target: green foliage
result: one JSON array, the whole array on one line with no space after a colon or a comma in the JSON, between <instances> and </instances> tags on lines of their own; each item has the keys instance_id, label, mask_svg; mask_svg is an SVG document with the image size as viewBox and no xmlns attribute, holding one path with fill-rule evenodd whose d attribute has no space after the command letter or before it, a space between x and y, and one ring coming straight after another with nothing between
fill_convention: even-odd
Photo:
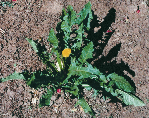
<instances>
[{"instance_id":1,"label":"green foliage","mask_svg":"<svg viewBox=\"0 0 149 118\"><path fill-rule=\"evenodd\" d=\"M14 73L10 75L5 78L0 78L0 82L4 82L10 80L21 79L25 79L22 73L21 75L20 73L14 72Z\"/></svg>"},{"instance_id":2,"label":"green foliage","mask_svg":"<svg viewBox=\"0 0 149 118\"><path fill-rule=\"evenodd\" d=\"M92 3L88 2L83 9L79 14L76 14L75 10L74 12L72 6L69 5L67 9L67 11L66 13L65 9L63 9L63 13L61 19L63 20L60 22L61 26L61 30L63 31L64 35L64 39L63 39L65 43L65 48L67 48L70 40L70 37L71 33L74 32L73 30L72 32L72 27L72 26L77 25L79 26L79 29L76 31L75 32L76 34L77 32L77 36L74 40L74 43L72 47L71 46L71 50L72 48L76 49L74 48L80 48L82 43L82 39L84 35L82 34L84 33L83 29L86 28L89 30L90 26L90 22L93 17L92 15L91 8L91 4ZM83 23L83 22L87 17L88 21L87 24Z\"/></svg>"},{"instance_id":3,"label":"green foliage","mask_svg":"<svg viewBox=\"0 0 149 118\"><path fill-rule=\"evenodd\" d=\"M110 73L107 77L108 79L111 78L110 82L108 86L110 87L111 86L116 85L117 88L121 90L124 90L126 92L135 93L134 88L130 85L131 84L122 77L117 75L118 74L113 73L111 75Z\"/></svg>"},{"instance_id":4,"label":"green foliage","mask_svg":"<svg viewBox=\"0 0 149 118\"><path fill-rule=\"evenodd\" d=\"M92 57L94 49L93 48L93 43L91 41L88 45L83 48L82 53L78 59L81 63L84 63L88 60L86 59L92 58L94 57Z\"/></svg>"},{"instance_id":5,"label":"green foliage","mask_svg":"<svg viewBox=\"0 0 149 118\"><path fill-rule=\"evenodd\" d=\"M74 39L78 41L77 42L73 44L72 49L75 48L73 49L78 48L80 48L82 44L83 38L82 32L83 33L84 32L83 29L83 25L82 23L79 27L79 29L74 32L77 34L77 37Z\"/></svg>"},{"instance_id":6,"label":"green foliage","mask_svg":"<svg viewBox=\"0 0 149 118\"><path fill-rule=\"evenodd\" d=\"M80 98L82 99L79 99L75 105L75 106L79 105L83 108L85 113L89 112L90 114L90 115L94 116L95 114L92 110L88 104L85 100L86 99Z\"/></svg>"},{"instance_id":7,"label":"green foliage","mask_svg":"<svg viewBox=\"0 0 149 118\"><path fill-rule=\"evenodd\" d=\"M110 75L105 75L99 71L99 69L89 64L88 59L92 59L94 48L93 42L88 40L85 35L85 31L90 29L90 23L93 18L91 8L91 4L89 1L82 10L77 15L72 6L68 6L67 11L63 9L61 18L61 22L57 26L57 30L58 34L56 35L53 29L50 30L49 36L47 40L53 47L50 54L41 46L37 42L27 38L26 39L31 45L35 51L42 60L45 65L46 63L47 69L43 71L38 70L34 72L29 73L27 70L21 73L16 73L16 72L9 76L5 78L1 78L0 81L3 82L8 80L17 79L22 79L26 80L26 84L36 89L42 87L46 88L46 92L41 97L39 107L45 106L49 106L51 98L55 91L60 88L64 90L64 92L68 92L79 99L75 106L81 105L85 112L90 113L93 117L95 114L90 107L83 97L83 87L90 91L93 87L95 98L99 94L99 90L104 90L114 96L121 100L121 101L127 105L142 106L146 105L138 98L134 96L135 90L131 85L125 78L114 73L108 74ZM62 54L63 48L70 48L72 54L68 57L63 58ZM58 65L52 61L53 62L49 61L53 53L57 56L56 60L58 63ZM60 44L58 41L63 37L64 44ZM87 42L84 47L82 46L83 40L89 41ZM73 29L72 26L78 26L78 29ZM71 34L76 34L76 36L71 38ZM60 71L57 69L59 64ZM60 49L59 47L63 45ZM50 86L50 89L47 88Z\"/></svg>"},{"instance_id":8,"label":"green foliage","mask_svg":"<svg viewBox=\"0 0 149 118\"><path fill-rule=\"evenodd\" d=\"M78 97L79 91L79 89L77 85L71 85L67 86L64 86L62 87L67 88L66 91L67 92L68 92L77 97Z\"/></svg>"},{"instance_id":9,"label":"green foliage","mask_svg":"<svg viewBox=\"0 0 149 118\"><path fill-rule=\"evenodd\" d=\"M25 38L31 45L36 53L38 53L38 50L36 46L37 45L33 40L26 38Z\"/></svg>"},{"instance_id":10,"label":"green foliage","mask_svg":"<svg viewBox=\"0 0 149 118\"><path fill-rule=\"evenodd\" d=\"M68 76L64 81L64 83L67 83L69 78L73 75L75 75L79 76L78 79L79 80L80 79L89 78L91 75L91 79L93 75L97 75L98 77L97 78L102 81L106 83L107 82L105 77L104 79L103 77L101 78L99 77L103 74L101 73L100 72L100 71L94 67L94 69L92 65L91 64L87 63L86 62L86 67L82 67L83 64L80 65L77 60L75 63L75 59L72 59L71 57L71 64L69 68L69 73L67 74Z\"/></svg>"},{"instance_id":11,"label":"green foliage","mask_svg":"<svg viewBox=\"0 0 149 118\"><path fill-rule=\"evenodd\" d=\"M117 94L121 94L117 96L122 99L123 102L127 105L141 106L145 106L146 105L142 102L144 101L142 101L133 95L131 94L118 89L115 90Z\"/></svg>"},{"instance_id":12,"label":"green foliage","mask_svg":"<svg viewBox=\"0 0 149 118\"><path fill-rule=\"evenodd\" d=\"M79 26L87 16L88 15L89 16L88 19L87 26L86 27L89 31L90 27L90 23L92 18L93 18L91 8L91 3L89 2L85 5L85 9L84 7L81 12L77 15L81 16L77 18L76 22Z\"/></svg>"},{"instance_id":13,"label":"green foliage","mask_svg":"<svg viewBox=\"0 0 149 118\"><path fill-rule=\"evenodd\" d=\"M5 2L0 2L0 6L2 6L2 10L5 11L8 9L6 8L7 6L11 8L12 7L13 8L14 7L11 2L7 1ZM0 9L1 9L1 8L0 7Z\"/></svg>"},{"instance_id":14,"label":"green foliage","mask_svg":"<svg viewBox=\"0 0 149 118\"><path fill-rule=\"evenodd\" d=\"M54 93L51 87L50 89L46 89L47 93L46 92L43 96L42 94L42 99L41 97L39 107L45 106L49 106L50 105L50 101L52 96Z\"/></svg>"},{"instance_id":15,"label":"green foliage","mask_svg":"<svg viewBox=\"0 0 149 118\"><path fill-rule=\"evenodd\" d=\"M56 49L58 46L58 40L55 34L53 29L51 29L49 35L48 41L53 45L53 49Z\"/></svg>"}]
</instances>

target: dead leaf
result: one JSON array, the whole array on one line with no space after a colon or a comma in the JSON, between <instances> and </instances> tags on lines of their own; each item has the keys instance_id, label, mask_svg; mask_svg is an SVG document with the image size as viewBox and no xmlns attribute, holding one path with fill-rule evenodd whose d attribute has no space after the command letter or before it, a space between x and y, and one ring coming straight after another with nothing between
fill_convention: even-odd
<instances>
[{"instance_id":1,"label":"dead leaf","mask_svg":"<svg viewBox=\"0 0 149 118\"><path fill-rule=\"evenodd\" d=\"M78 109L75 108L71 109L72 112L77 111L77 110Z\"/></svg>"},{"instance_id":2,"label":"dead leaf","mask_svg":"<svg viewBox=\"0 0 149 118\"><path fill-rule=\"evenodd\" d=\"M84 110L80 105L80 111L83 112Z\"/></svg>"}]
</instances>

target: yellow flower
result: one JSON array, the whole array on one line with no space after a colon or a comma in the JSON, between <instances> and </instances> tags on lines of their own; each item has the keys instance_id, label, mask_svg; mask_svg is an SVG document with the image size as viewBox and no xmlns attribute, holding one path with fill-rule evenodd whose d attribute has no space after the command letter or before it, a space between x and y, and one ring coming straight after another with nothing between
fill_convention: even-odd
<instances>
[{"instance_id":1,"label":"yellow flower","mask_svg":"<svg viewBox=\"0 0 149 118\"><path fill-rule=\"evenodd\" d=\"M70 53L71 53L71 49L67 48L63 50L62 53L63 57L69 57Z\"/></svg>"}]
</instances>

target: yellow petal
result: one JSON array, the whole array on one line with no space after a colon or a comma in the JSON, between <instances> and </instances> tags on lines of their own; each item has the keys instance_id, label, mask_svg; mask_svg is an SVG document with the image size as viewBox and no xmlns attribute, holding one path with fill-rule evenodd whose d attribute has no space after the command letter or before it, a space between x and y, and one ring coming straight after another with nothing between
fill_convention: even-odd
<instances>
[{"instance_id":1,"label":"yellow petal","mask_svg":"<svg viewBox=\"0 0 149 118\"><path fill-rule=\"evenodd\" d=\"M63 57L69 57L70 53L71 53L71 49L67 48L63 50L62 53Z\"/></svg>"}]
</instances>

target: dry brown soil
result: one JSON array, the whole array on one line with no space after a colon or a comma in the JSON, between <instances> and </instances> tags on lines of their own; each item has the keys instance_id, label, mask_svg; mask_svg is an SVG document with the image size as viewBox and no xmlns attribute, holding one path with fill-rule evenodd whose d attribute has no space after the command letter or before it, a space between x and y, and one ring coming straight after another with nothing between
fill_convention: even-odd
<instances>
[{"instance_id":1,"label":"dry brown soil","mask_svg":"<svg viewBox=\"0 0 149 118\"><path fill-rule=\"evenodd\" d=\"M123 107L120 103L109 102L109 100L104 101L99 94L96 98L92 97L92 90L90 93L85 90L85 98L92 107L96 113L96 118L149 118L149 9L146 3L144 3L148 1L134 0L90 0L92 5L92 9L100 22L103 22L110 9L113 8L116 10L116 15L115 22L113 22L111 28L115 30L107 44L104 49L103 54L105 57L108 54L109 50L121 42L120 50L114 59L117 63L121 63L121 60L129 67L131 71L135 73L133 77L129 72L125 71L123 72L127 75L132 79L135 84L136 88L136 94L139 98L143 100L146 106L141 107L127 106ZM74 9L78 13L84 6L89 0L25 0L18 0L12 4L14 4L14 8L7 8L5 13L1 8L0 15L0 78L5 77L11 74L15 71L20 72L25 69L32 71L46 68L38 58L37 54L33 50L29 44L25 39L26 37L34 40L42 38L48 49L49 47L46 41L50 29L53 28L55 29L58 22L60 21L59 18L61 14L62 8L66 8L68 5L72 5ZM69 118L73 117L77 118L81 117L85 118L89 118L91 116L87 113L84 113L79 106L74 109L74 104L76 103L76 99L71 99L70 97L64 98L63 92L61 96L58 100L57 98L57 94L54 95L51 100L51 106L39 108L35 105L31 105L32 96L30 92L31 88L29 88L23 80L15 80L11 81L0 83L0 117L3 118ZM136 13L137 7L139 5L140 13ZM95 28L95 32L96 32L98 28ZM13 65L16 64L16 67Z\"/></svg>"}]
</instances>

